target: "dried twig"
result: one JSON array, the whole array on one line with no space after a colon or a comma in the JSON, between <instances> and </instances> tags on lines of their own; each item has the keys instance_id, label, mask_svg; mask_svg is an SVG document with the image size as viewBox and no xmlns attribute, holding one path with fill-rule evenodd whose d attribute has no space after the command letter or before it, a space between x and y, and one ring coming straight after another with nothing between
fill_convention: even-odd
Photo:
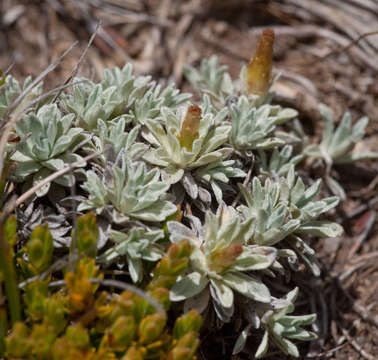
<instances>
[{"instance_id":1,"label":"dried twig","mask_svg":"<svg viewBox=\"0 0 378 360\"><path fill-rule=\"evenodd\" d=\"M129 23L143 23L150 24L163 27L167 27L173 25L171 21L165 19L161 19L157 17L144 13L142 8L135 11L132 11L124 6L120 5L112 4L95 0L88 0L92 6L104 12L107 12L114 15L119 16L122 21Z\"/></svg>"},{"instance_id":2,"label":"dried twig","mask_svg":"<svg viewBox=\"0 0 378 360\"><path fill-rule=\"evenodd\" d=\"M338 279L337 278L335 284L348 299L352 305L352 307L353 311L357 314L365 321L378 328L378 319L367 311L364 307L357 303L356 301L342 285Z\"/></svg>"},{"instance_id":3,"label":"dried twig","mask_svg":"<svg viewBox=\"0 0 378 360\"><path fill-rule=\"evenodd\" d=\"M53 94L56 92L60 92L68 87L87 82L89 81L86 79L83 80L75 81L73 84L72 82L62 85L58 86L46 92L28 104L28 108L24 109L26 110L29 108L33 107L34 105L39 103L44 100L48 98ZM54 101L55 100L51 101L54 102Z\"/></svg>"},{"instance_id":4,"label":"dried twig","mask_svg":"<svg viewBox=\"0 0 378 360\"><path fill-rule=\"evenodd\" d=\"M332 50L328 53L320 58L321 59L318 60L323 61L332 55L339 54L344 53L342 52L347 52L349 49L358 44L358 42L367 37L374 35L378 35L378 29L377 31L373 31L362 34L345 46L340 49Z\"/></svg>"},{"instance_id":5,"label":"dried twig","mask_svg":"<svg viewBox=\"0 0 378 360\"><path fill-rule=\"evenodd\" d=\"M376 23L377 17L372 13L366 12L347 6L343 3L336 1L331 4L324 4L324 0L310 0L306 1L298 0L284 0L286 2L304 10L310 14L316 19L320 19L336 28L340 32L345 34L350 39L354 39L361 34L377 30L370 27ZM372 41L363 41L358 43L359 47L369 56L373 55L376 51L376 42ZM353 9L352 14L349 12ZM365 14L365 18L361 17Z\"/></svg>"},{"instance_id":6,"label":"dried twig","mask_svg":"<svg viewBox=\"0 0 378 360\"><path fill-rule=\"evenodd\" d=\"M49 183L63 175L71 171L78 166L82 166L83 162L86 162L93 158L97 157L102 153L97 152L89 155L80 160L70 164L66 167L62 169L55 172L41 181L21 195L19 198L10 205L6 212L4 210L1 216L2 218L5 217L5 218L30 197L39 189L45 185Z\"/></svg>"},{"instance_id":7,"label":"dried twig","mask_svg":"<svg viewBox=\"0 0 378 360\"><path fill-rule=\"evenodd\" d=\"M68 86L76 75L77 75L79 69L93 41L96 36L99 29L101 25L101 22L98 22L94 31L86 47L82 53L78 61L65 82L61 88L54 97L52 101L52 103L54 103L60 95L65 86Z\"/></svg>"},{"instance_id":8,"label":"dried twig","mask_svg":"<svg viewBox=\"0 0 378 360\"><path fill-rule=\"evenodd\" d=\"M374 14L378 14L378 4L376 0L344 0L344 3L348 3L351 4L357 8L365 10Z\"/></svg>"},{"instance_id":9,"label":"dried twig","mask_svg":"<svg viewBox=\"0 0 378 360\"><path fill-rule=\"evenodd\" d=\"M374 251L360 256L356 258L356 256L353 260L353 262L367 261L376 258L378 258L378 251Z\"/></svg>"},{"instance_id":10,"label":"dried twig","mask_svg":"<svg viewBox=\"0 0 378 360\"><path fill-rule=\"evenodd\" d=\"M4 116L0 123L0 130L5 129L0 139L0 175L3 169L4 161L6 154L5 148L8 140L8 137L14 125L19 119L19 118L28 107L29 104L22 104L22 102L27 95L52 71L58 66L66 55L76 46L78 42L76 41L55 61L51 64L19 95L9 107L7 112ZM7 122L11 114L12 114L12 118ZM13 114L11 113L15 111Z\"/></svg>"},{"instance_id":11,"label":"dried twig","mask_svg":"<svg viewBox=\"0 0 378 360\"><path fill-rule=\"evenodd\" d=\"M319 353L311 354L310 355L306 355L302 358L307 359L321 358L321 359L330 357L336 352L345 346L348 343L344 343L331 349L330 350Z\"/></svg>"},{"instance_id":12,"label":"dried twig","mask_svg":"<svg viewBox=\"0 0 378 360\"><path fill-rule=\"evenodd\" d=\"M372 360L376 359L374 356L366 352L356 341L352 338L347 330L343 328L339 325L340 328L343 334L348 341L357 352L364 358L368 360Z\"/></svg>"},{"instance_id":13,"label":"dried twig","mask_svg":"<svg viewBox=\"0 0 378 360\"><path fill-rule=\"evenodd\" d=\"M348 254L348 258L351 258L360 248L363 242L367 237L375 222L376 218L376 212L372 210L371 210L367 212L358 220L357 225L362 226L362 228L361 233L357 236L356 237L353 245L349 251Z\"/></svg>"},{"instance_id":14,"label":"dried twig","mask_svg":"<svg viewBox=\"0 0 378 360\"><path fill-rule=\"evenodd\" d=\"M247 186L250 180L254 166L254 161L252 161L252 163L249 169L246 177L243 183L243 186ZM241 194L240 190L238 193L238 194L234 200L231 206L234 207L235 207L240 198Z\"/></svg>"},{"instance_id":15,"label":"dried twig","mask_svg":"<svg viewBox=\"0 0 378 360\"><path fill-rule=\"evenodd\" d=\"M42 273L29 278L23 281L18 284L19 289L22 289L29 284L34 282L37 281L46 279L46 277L54 273L54 272L62 270L70 264L68 257L68 255L66 255L61 258L60 258L49 267L46 271ZM77 261L81 256L76 255L76 258L72 260Z\"/></svg>"},{"instance_id":16,"label":"dried twig","mask_svg":"<svg viewBox=\"0 0 378 360\"><path fill-rule=\"evenodd\" d=\"M338 276L339 281L342 282L346 281L353 273L367 265L366 262L361 262L348 269Z\"/></svg>"}]
</instances>

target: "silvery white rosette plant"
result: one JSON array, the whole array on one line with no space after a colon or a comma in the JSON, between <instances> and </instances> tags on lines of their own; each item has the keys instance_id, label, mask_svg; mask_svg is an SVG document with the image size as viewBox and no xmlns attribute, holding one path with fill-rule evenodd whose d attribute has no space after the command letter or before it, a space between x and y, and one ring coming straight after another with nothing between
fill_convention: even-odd
<instances>
[{"instance_id":1,"label":"silvery white rosette plant","mask_svg":"<svg viewBox=\"0 0 378 360\"><path fill-rule=\"evenodd\" d=\"M197 226L192 230L177 222L168 222L168 228L171 234L171 241L178 242L183 239L189 239L194 247L190 260L190 267L187 274L182 276L172 289L171 298L174 301L189 299L194 296L206 299L212 298L217 314L222 321L229 322L234 311L234 292L239 293L256 301L269 304L271 298L269 290L259 277L251 276L246 272L268 269L277 258L277 250L273 247L249 245L253 229L251 225L252 217L244 221L234 208L221 205L215 215L208 211L206 215L204 227L199 226L200 220L196 218L192 220ZM186 307L196 307L200 305L199 310L203 311L207 304L206 302L192 302Z\"/></svg>"},{"instance_id":2,"label":"silvery white rosette plant","mask_svg":"<svg viewBox=\"0 0 378 360\"><path fill-rule=\"evenodd\" d=\"M193 105L186 109L179 109L176 113L167 108L162 108L162 117L160 121L151 119L145 122L150 132L146 137L151 143L158 145L144 154L144 159L151 164L161 167L163 180L171 184L181 181L185 190L192 199L199 197L206 202L210 202L210 195L207 190L201 188L199 180L207 181L212 187L217 201L222 201L222 191L216 181L228 183L230 178L237 177L244 177L246 173L234 166L235 160L227 160L234 150L230 147L224 146L228 139L232 127L224 120L227 113L225 107L214 116L210 111L205 114L199 106Z\"/></svg>"},{"instance_id":3,"label":"silvery white rosette plant","mask_svg":"<svg viewBox=\"0 0 378 360\"><path fill-rule=\"evenodd\" d=\"M75 115L71 114L62 115L58 107L55 104L43 105L36 113L31 113L23 117L15 126L15 132L21 139L17 145L11 159L17 162L17 167L14 176L16 180L24 182L28 177L32 176L32 183L34 185L54 172L62 169L70 163L79 161L83 158L75 152L88 140L88 135L85 135L82 128L71 126ZM67 174L55 180L56 183L65 186L72 186L76 178L71 174ZM40 197L46 195L51 185L48 183L37 191L36 195ZM82 167L86 164L83 162Z\"/></svg>"},{"instance_id":4,"label":"silvery white rosette plant","mask_svg":"<svg viewBox=\"0 0 378 360\"><path fill-rule=\"evenodd\" d=\"M345 113L337 128L335 130L335 120L332 112L326 105L320 104L320 111L325 123L322 140L319 144L309 144L304 150L304 154L310 157L312 161L317 160L326 163L327 172L325 178L326 183L333 193L345 201L346 197L345 191L338 181L331 176L331 168L333 164L346 164L361 160L374 159L378 159L378 153L369 151L361 152L357 152L353 151L355 145L365 136L365 129L369 121L368 117L362 117L352 126L351 114L348 112Z\"/></svg>"},{"instance_id":5,"label":"silvery white rosette plant","mask_svg":"<svg viewBox=\"0 0 378 360\"><path fill-rule=\"evenodd\" d=\"M243 351L247 343L254 347L256 359L276 350L295 357L299 356L297 345L301 341L313 340L317 336L308 327L316 321L316 314L296 315L295 300L301 295L297 272L310 277L320 275L321 270L311 238L336 237L343 233L340 224L320 218L327 213L331 215L343 194L342 186L332 177L332 165L377 157L374 152L354 153L354 147L363 137L367 119L363 118L354 125L348 112L336 129L330 110L322 105L321 112L325 120L324 136L320 143L310 143L293 131L298 112L274 103L271 74L274 34L271 30L265 30L250 62L242 70L239 79L233 81L225 66L218 66L216 57L202 61L199 70L189 66L185 67L185 74L200 98L197 102L171 85L158 84L149 77L134 75L130 64L104 72L104 79L98 83L85 79L76 79L71 90L65 90L52 103L34 104L15 126L7 148L7 156L12 164L10 178L18 195L56 171L70 169L64 175L38 189L35 196L17 210L20 238L24 240L35 226L46 221L54 228L55 247L72 252L75 243L69 234L76 214L91 211L96 212L100 238L97 244L97 263L111 270L121 269L129 281L139 286L150 278L152 267L164 254L170 243L186 239L191 243L192 251L187 269L172 286L170 297L178 309L197 308L207 319L208 327L220 327L225 323L237 324L241 331L235 338L234 354ZM15 98L23 89L10 74L0 85L0 117L4 117ZM311 178L301 167L306 160L308 166L324 167L324 182L332 194L322 187L322 179ZM253 345L251 333L261 338L260 342ZM42 90L37 87L31 95L34 99Z\"/></svg>"},{"instance_id":6,"label":"silvery white rosette plant","mask_svg":"<svg viewBox=\"0 0 378 360\"><path fill-rule=\"evenodd\" d=\"M93 171L87 171L87 180L82 186L88 193L88 199L81 203L78 207L78 211L82 211L92 209L98 214L106 213L110 220L121 225L131 219L141 220L149 222L156 222L163 221L169 216L175 213L177 209L175 205L166 199L167 192L169 185L159 180L160 176L159 170L156 168L148 170L145 164L141 162L134 162L125 155L121 160L121 165L114 164L111 168L110 174L100 175Z\"/></svg>"}]
</instances>

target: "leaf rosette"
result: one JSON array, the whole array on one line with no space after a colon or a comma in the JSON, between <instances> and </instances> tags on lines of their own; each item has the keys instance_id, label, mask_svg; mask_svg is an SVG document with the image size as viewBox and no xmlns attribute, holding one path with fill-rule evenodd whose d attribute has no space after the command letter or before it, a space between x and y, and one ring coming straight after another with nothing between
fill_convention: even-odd
<instances>
[{"instance_id":1,"label":"leaf rosette","mask_svg":"<svg viewBox=\"0 0 378 360\"><path fill-rule=\"evenodd\" d=\"M295 316L287 315L293 312L295 308L294 303L298 295L298 288L296 288L287 294L284 299L277 299L277 301L273 301L273 309L265 312L261 319L261 327L265 329L263 338L255 354L256 358L260 358L265 355L271 342L276 346L284 353L295 357L299 357L299 352L297 346L291 341L294 340L309 341L314 340L318 337L316 334L303 328L303 326L312 324L316 319L316 314L312 314L299 316Z\"/></svg>"},{"instance_id":2,"label":"leaf rosette","mask_svg":"<svg viewBox=\"0 0 378 360\"><path fill-rule=\"evenodd\" d=\"M234 292L261 303L269 303L271 298L269 290L255 273L251 276L250 272L266 269L272 265L276 258L277 250L271 247L246 245L252 235L251 228L251 220L242 221L235 210L230 207L220 206L216 215L210 212L206 213L205 226L199 226L199 220L195 220L197 231L188 228L178 222L169 222L168 226L171 241L176 242L184 238L189 239L194 248L190 258L189 270L186 274L181 276L171 290L171 300L176 301L186 300L186 307L193 306L202 311L207 307L207 303L211 295L216 313L221 320L226 322L230 320L234 310ZM196 302L192 297L201 298L202 302Z\"/></svg>"},{"instance_id":3,"label":"leaf rosette","mask_svg":"<svg viewBox=\"0 0 378 360\"><path fill-rule=\"evenodd\" d=\"M250 313L249 318L253 317L253 322L249 323L240 334L236 342L233 350L233 354L237 354L245 347L248 335L252 328L263 329L264 333L262 340L255 353L255 358L262 358L267 354L270 344L272 343L285 354L297 357L300 355L297 347L293 340L310 341L315 340L318 336L314 333L304 329L304 326L311 325L316 319L316 314L312 314L296 316L290 315L295 309L294 303L298 295L299 290L296 287L282 298L278 298L272 297L272 301L269 305L265 304L249 304L245 310Z\"/></svg>"},{"instance_id":4,"label":"leaf rosette","mask_svg":"<svg viewBox=\"0 0 378 360\"><path fill-rule=\"evenodd\" d=\"M285 177L276 182L266 179L263 187L257 176L253 179L251 192L244 186L240 187L247 205L240 205L238 209L246 219L252 219L253 232L250 242L254 244L269 246L275 246L282 241L290 249L279 252L284 257L290 257L292 261L297 262L297 253L315 275L320 275L320 269L315 256L315 251L300 237L311 235L319 237L333 237L340 236L344 230L339 224L324 220L316 220L320 215L334 208L340 200L336 197L328 197L323 199L315 200L320 191L321 181L317 181L307 188L301 178L295 175L293 164Z\"/></svg>"},{"instance_id":5,"label":"leaf rosette","mask_svg":"<svg viewBox=\"0 0 378 360\"><path fill-rule=\"evenodd\" d=\"M162 117L161 121L149 119L146 123L149 131L145 138L152 144L152 148L142 157L151 164L158 166L162 169L162 176L164 180L171 184L181 181L188 194L193 198L198 198L198 183L194 180L192 175L197 175L199 179L212 183L215 179L209 170L214 164L218 164L218 173L222 172L223 176L221 181L228 182L229 177L245 176L245 173L237 169L233 170L234 160L225 161L233 152L232 148L224 146L228 139L231 128L230 124L223 122L228 111L224 108L215 115L210 111L203 112L200 107L193 105L187 109L182 108L175 112L167 108L161 108Z\"/></svg>"},{"instance_id":6,"label":"leaf rosette","mask_svg":"<svg viewBox=\"0 0 378 360\"><path fill-rule=\"evenodd\" d=\"M75 115L69 113L63 117L56 104L43 105L37 112L26 115L15 125L15 130L17 134L21 139L16 148L16 152L12 155L11 159L17 162L17 167L14 175L16 180L24 182L27 177L33 175L32 181L34 185L54 172L62 169L71 163L82 160L81 156L74 152L89 139L82 128L71 127ZM55 183L64 186L72 186L75 181L75 177L71 174L66 174L54 180ZM43 196L50 190L50 182L36 192L37 196ZM86 166L84 160L82 166Z\"/></svg>"},{"instance_id":7,"label":"leaf rosette","mask_svg":"<svg viewBox=\"0 0 378 360\"><path fill-rule=\"evenodd\" d=\"M110 248L97 258L98 262L108 265L113 263L121 258L122 258L127 262L129 272L133 282L140 282L143 278L144 269L143 265L143 261L157 262L164 254L163 247L158 241L164 238L164 230L156 230L137 228L134 227L127 233L111 230L109 236L115 245Z\"/></svg>"},{"instance_id":8,"label":"leaf rosette","mask_svg":"<svg viewBox=\"0 0 378 360\"><path fill-rule=\"evenodd\" d=\"M306 155L316 159L323 159L327 164L338 163L349 163L360 160L373 159L378 158L378 153L372 152L352 152L355 146L365 135L365 129L368 124L369 120L367 117L363 117L357 121L357 123L352 126L351 114L348 112L345 113L339 125L335 129L335 122L333 113L328 107L322 104L320 107L320 111L325 123L322 140L319 144L308 145L304 151Z\"/></svg>"},{"instance_id":9,"label":"leaf rosette","mask_svg":"<svg viewBox=\"0 0 378 360\"><path fill-rule=\"evenodd\" d=\"M230 111L232 126L232 131L230 137L231 144L238 150L270 149L279 146L283 146L287 142L274 134L276 127L296 117L298 113L293 109L267 104L257 107L248 100L247 96L241 96L236 103L232 104Z\"/></svg>"},{"instance_id":10,"label":"leaf rosette","mask_svg":"<svg viewBox=\"0 0 378 360\"><path fill-rule=\"evenodd\" d=\"M21 85L18 80L11 75L6 75L0 79L0 119L8 112L9 107L16 98L26 89L30 86L32 82L32 78L29 76L25 79L24 83ZM43 83L41 83L34 88L24 97L23 104L27 103L32 101L42 94Z\"/></svg>"},{"instance_id":11,"label":"leaf rosette","mask_svg":"<svg viewBox=\"0 0 378 360\"><path fill-rule=\"evenodd\" d=\"M104 213L109 216L110 220L120 224L128 221L132 219L154 222L161 222L177 211L177 207L165 198L170 185L160 181L160 171L156 168L148 171L146 165L142 162L133 162L125 156L123 156L121 166L114 165L104 171L110 175L98 174L91 170L87 171L87 180L82 186L89 194L88 199L81 203L78 208L79 211L94 209L98 215Z\"/></svg>"}]
</instances>

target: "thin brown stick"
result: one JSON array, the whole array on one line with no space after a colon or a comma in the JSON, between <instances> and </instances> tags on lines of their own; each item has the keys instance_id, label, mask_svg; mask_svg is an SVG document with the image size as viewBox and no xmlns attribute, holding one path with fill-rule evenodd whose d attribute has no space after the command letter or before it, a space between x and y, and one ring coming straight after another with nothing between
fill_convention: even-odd
<instances>
[{"instance_id":1,"label":"thin brown stick","mask_svg":"<svg viewBox=\"0 0 378 360\"><path fill-rule=\"evenodd\" d=\"M22 289L29 284L33 282L46 279L48 276L65 268L69 268L71 264L75 263L79 260L88 255L93 250L93 246L87 250L79 254L76 254L70 259L69 255L66 255L58 259L58 260L51 264L49 268L44 272L32 277L26 279L18 284L18 289Z\"/></svg>"},{"instance_id":2,"label":"thin brown stick","mask_svg":"<svg viewBox=\"0 0 378 360\"><path fill-rule=\"evenodd\" d=\"M306 355L302 358L307 359L322 358L326 357L331 357L333 354L334 353L344 347L347 343L345 341L345 343L338 346L327 351L326 351L319 353L312 354Z\"/></svg>"},{"instance_id":3,"label":"thin brown stick","mask_svg":"<svg viewBox=\"0 0 378 360\"><path fill-rule=\"evenodd\" d=\"M374 13L378 13L378 2L377 4L376 0L369 1L370 0L345 0L343 1L349 3L357 8L358 8Z\"/></svg>"},{"instance_id":4,"label":"thin brown stick","mask_svg":"<svg viewBox=\"0 0 378 360\"><path fill-rule=\"evenodd\" d=\"M38 76L26 89L22 91L20 95L18 96L8 108L7 112L1 120L0 127L6 126L4 124L9 117L12 112L19 106L29 92L34 88L52 71L60 64L63 59L78 43L76 40L57 60L52 63L42 72Z\"/></svg>"},{"instance_id":5,"label":"thin brown stick","mask_svg":"<svg viewBox=\"0 0 378 360\"><path fill-rule=\"evenodd\" d=\"M48 276L67 267L70 263L69 258L68 260L68 255L66 255L61 258L60 258L49 267L46 271L42 273L26 279L18 284L19 289L22 289L29 284L34 282L37 281L46 279L47 277ZM82 257L83 255L78 256L78 254L74 260L76 261Z\"/></svg>"},{"instance_id":6,"label":"thin brown stick","mask_svg":"<svg viewBox=\"0 0 378 360\"><path fill-rule=\"evenodd\" d=\"M376 35L378 34L378 30L375 31L367 32L363 34L362 34L355 39L353 40L347 45L339 49L332 50L323 56L318 59L318 61L323 61L328 58L332 55L340 54L346 52L351 48L356 45L363 39L370 36Z\"/></svg>"},{"instance_id":7,"label":"thin brown stick","mask_svg":"<svg viewBox=\"0 0 378 360\"><path fill-rule=\"evenodd\" d=\"M375 258L378 258L378 251L373 251L375 252L372 252L362 255L358 257L354 257L351 262L353 263L357 263L371 260Z\"/></svg>"},{"instance_id":8,"label":"thin brown stick","mask_svg":"<svg viewBox=\"0 0 378 360\"><path fill-rule=\"evenodd\" d=\"M3 211L2 217L6 216L13 212L16 208L24 202L30 197L39 189L48 183L49 183L63 175L71 171L76 167L81 166L85 162L89 161L91 159L100 155L100 151L89 155L80 160L70 164L66 167L53 173L31 188L24 193L12 204L10 206L7 211L7 215Z\"/></svg>"},{"instance_id":9,"label":"thin brown stick","mask_svg":"<svg viewBox=\"0 0 378 360\"><path fill-rule=\"evenodd\" d=\"M76 46L78 42L76 41L54 62L47 67L25 90L21 93L9 107L7 112L4 117L0 121L0 130L5 127L5 129L0 139L0 173L1 175L4 165L4 161L6 154L5 148L8 140L9 135L14 125L19 119L19 118L28 107L28 104L21 104L24 99L32 90L35 87L52 71L58 66L66 55ZM7 121L11 114L13 115L7 123ZM15 110L15 113L11 113Z\"/></svg>"},{"instance_id":10,"label":"thin brown stick","mask_svg":"<svg viewBox=\"0 0 378 360\"><path fill-rule=\"evenodd\" d=\"M95 32L95 30L98 26L98 21L89 11L89 5L83 1L73 0L72 2L74 6L78 9L86 23L89 32ZM116 50L117 54L121 56L124 61L130 61L130 57L118 43L114 40L111 35L99 26L97 33L98 37L97 39L101 39L101 41L112 49Z\"/></svg>"},{"instance_id":11,"label":"thin brown stick","mask_svg":"<svg viewBox=\"0 0 378 360\"><path fill-rule=\"evenodd\" d=\"M14 66L15 63L14 62L10 64L3 74L3 77L7 76L10 72Z\"/></svg>"},{"instance_id":12,"label":"thin brown stick","mask_svg":"<svg viewBox=\"0 0 378 360\"><path fill-rule=\"evenodd\" d=\"M252 163L249 169L245 179L243 183L244 188L249 183L254 166L254 161L252 161ZM241 192L239 190L238 194L234 200L231 206L234 207L235 207L241 196Z\"/></svg>"},{"instance_id":13,"label":"thin brown stick","mask_svg":"<svg viewBox=\"0 0 378 360\"><path fill-rule=\"evenodd\" d=\"M73 86L82 83L88 82L88 80L87 79L83 79L85 80L76 81L73 83L69 83L62 85L56 87L43 94L28 104L28 108L26 110L36 104L46 99L51 95L58 91L60 92L65 89L71 86Z\"/></svg>"},{"instance_id":14,"label":"thin brown stick","mask_svg":"<svg viewBox=\"0 0 378 360\"><path fill-rule=\"evenodd\" d=\"M353 15L348 14L348 9L351 9L339 1L333 3L332 5L324 4L324 0L310 0L306 1L298 0L285 0L285 2L291 4L297 8L302 9L315 19L321 20L337 29L337 31L344 34L350 39L347 40L353 39L361 33L364 33L368 31L377 30L369 28L369 23L374 24L376 20L374 16L364 21L356 17L362 12L353 11ZM359 45L359 48L368 56L372 56L372 50L374 55L375 46L374 43L366 42L362 41Z\"/></svg>"},{"instance_id":15,"label":"thin brown stick","mask_svg":"<svg viewBox=\"0 0 378 360\"><path fill-rule=\"evenodd\" d=\"M63 90L64 86L68 86L76 75L77 75L79 68L85 57L97 34L101 24L101 21L99 21L96 26L95 30L90 38L86 47L82 53L78 61L67 79L64 83L62 87L57 93L51 103L55 103L55 102L60 95L62 90Z\"/></svg>"},{"instance_id":16,"label":"thin brown stick","mask_svg":"<svg viewBox=\"0 0 378 360\"><path fill-rule=\"evenodd\" d=\"M89 0L92 6L100 10L104 13L108 13L114 15L118 15L122 22L133 23L145 23L158 26L165 27L169 27L174 23L169 20L163 19L150 15L146 13L141 9L134 11L127 9L123 6L119 5L114 5L110 3L96 4L93 0Z\"/></svg>"},{"instance_id":17,"label":"thin brown stick","mask_svg":"<svg viewBox=\"0 0 378 360\"><path fill-rule=\"evenodd\" d=\"M340 330L341 329L343 334L348 341L357 352L364 358L368 360L374 360L375 358L375 357L368 353L358 344L353 340L348 331L340 326Z\"/></svg>"},{"instance_id":18,"label":"thin brown stick","mask_svg":"<svg viewBox=\"0 0 378 360\"><path fill-rule=\"evenodd\" d=\"M351 302L353 311L357 314L365 321L378 328L378 320L362 306L358 303L342 285L339 280L338 281L337 279L336 284L341 291L348 299Z\"/></svg>"},{"instance_id":19,"label":"thin brown stick","mask_svg":"<svg viewBox=\"0 0 378 360\"><path fill-rule=\"evenodd\" d=\"M350 268L342 273L343 274L338 275L339 281L342 282L346 281L349 277L353 275L353 273L362 268L368 265L367 263L363 262L360 263Z\"/></svg>"}]
</instances>

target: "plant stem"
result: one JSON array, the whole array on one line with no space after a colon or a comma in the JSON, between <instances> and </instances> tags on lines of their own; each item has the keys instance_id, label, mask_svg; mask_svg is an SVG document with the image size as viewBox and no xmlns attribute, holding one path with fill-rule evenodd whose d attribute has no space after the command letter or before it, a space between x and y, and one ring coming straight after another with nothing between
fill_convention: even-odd
<instances>
[{"instance_id":1,"label":"plant stem","mask_svg":"<svg viewBox=\"0 0 378 360\"><path fill-rule=\"evenodd\" d=\"M6 308L4 304L3 304L1 305L0 306L0 357L3 357L5 350L5 344L4 340L7 334L8 328L8 324L7 317Z\"/></svg>"},{"instance_id":2,"label":"plant stem","mask_svg":"<svg viewBox=\"0 0 378 360\"><path fill-rule=\"evenodd\" d=\"M9 307L11 324L13 324L21 320L21 310L20 297L17 280L9 245L6 240L4 236L4 224L0 224L0 269L4 277L5 293Z\"/></svg>"}]
</instances>

